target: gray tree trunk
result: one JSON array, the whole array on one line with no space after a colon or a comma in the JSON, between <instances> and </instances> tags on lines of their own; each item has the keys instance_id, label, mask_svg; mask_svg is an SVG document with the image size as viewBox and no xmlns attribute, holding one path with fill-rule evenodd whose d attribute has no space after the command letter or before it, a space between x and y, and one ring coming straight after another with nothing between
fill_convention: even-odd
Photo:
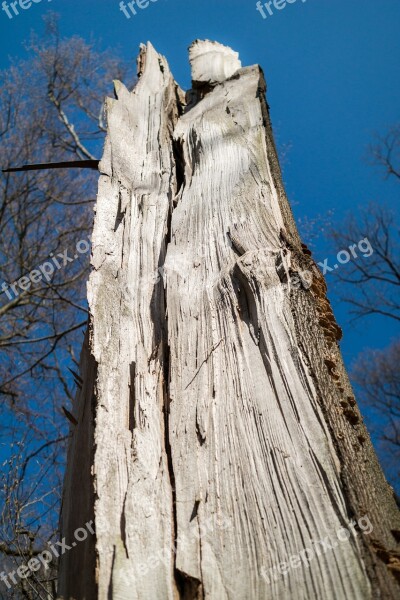
<instances>
[{"instance_id":1,"label":"gray tree trunk","mask_svg":"<svg viewBox=\"0 0 400 600\"><path fill-rule=\"evenodd\" d=\"M166 61L150 44L140 50L138 84L132 92L116 81L116 100L107 100L108 134L102 161L93 238L92 273L88 287L90 321L81 361L82 388L76 399L75 414L78 421L70 445L62 512L62 533L70 543L75 530L93 519L96 534L61 556L60 597L66 599L162 600L207 598L211 600L398 598L400 563L397 545L400 523L392 489L386 483L357 408L338 348L340 333L327 300L325 282L299 238L284 190L272 135L263 74L258 66L242 68L236 53L216 43L196 41L190 48L193 87L186 97L174 81ZM366 517L373 528L369 534L348 525Z\"/></svg>"}]
</instances>

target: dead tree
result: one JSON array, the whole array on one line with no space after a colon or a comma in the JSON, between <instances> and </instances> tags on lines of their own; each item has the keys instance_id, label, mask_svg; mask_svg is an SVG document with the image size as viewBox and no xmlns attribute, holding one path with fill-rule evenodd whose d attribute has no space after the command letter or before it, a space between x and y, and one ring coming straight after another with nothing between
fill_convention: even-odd
<instances>
[{"instance_id":1,"label":"dead tree","mask_svg":"<svg viewBox=\"0 0 400 600\"><path fill-rule=\"evenodd\" d=\"M384 479L352 392L338 346L341 333L327 300L325 282L307 249L300 240L285 193L272 134L263 73L259 66L242 68L235 51L216 43L196 41L190 48L193 86L186 96L173 79L166 60L149 45L142 47L138 61L139 80L132 93L116 81L116 99L107 99L108 134L102 159L93 238L92 272L88 287L90 320L81 362L82 387L75 401L73 435L69 453L62 512L62 532L70 544L74 531L93 518L96 534L62 556L59 596L65 599L198 599L356 599L398 597L400 521L392 490ZM374 529L365 535L355 524L366 516ZM345 528L351 533L343 543L337 534ZM330 539L330 548L318 541Z\"/></svg>"}]
</instances>

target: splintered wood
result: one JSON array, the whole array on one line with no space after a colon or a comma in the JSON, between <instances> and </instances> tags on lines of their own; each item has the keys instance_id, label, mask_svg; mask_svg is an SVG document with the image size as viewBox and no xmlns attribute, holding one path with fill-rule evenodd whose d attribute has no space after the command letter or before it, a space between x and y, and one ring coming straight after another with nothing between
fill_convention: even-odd
<instances>
[{"instance_id":1,"label":"splintered wood","mask_svg":"<svg viewBox=\"0 0 400 600\"><path fill-rule=\"evenodd\" d=\"M397 585L386 560L376 554L372 542L377 540L390 555L395 545L389 529L399 527L392 494L381 473L362 421L351 422L342 406L353 396L338 350L339 330L330 308L322 275L316 272L311 286L293 286L293 274L313 262L298 235L282 185L265 96L265 81L260 66L242 68L237 53L215 42L195 41L190 50L193 86L185 96L173 79L166 60L149 44L140 48L138 84L131 93L119 82L115 82L116 99L107 100L108 133L102 162L93 239L92 273L88 287L90 323L81 369L84 384L76 399L74 414L79 415L70 446L62 515L63 535L70 536L83 518L94 518L95 538L73 556L65 555L61 561L60 598L133 600L198 599L222 600L283 599L369 599L380 590L394 599ZM368 536L349 523L367 515L374 529ZM71 575L76 565L88 571L81 581ZM350 532L342 542L337 534L344 527Z\"/></svg>"}]
</instances>

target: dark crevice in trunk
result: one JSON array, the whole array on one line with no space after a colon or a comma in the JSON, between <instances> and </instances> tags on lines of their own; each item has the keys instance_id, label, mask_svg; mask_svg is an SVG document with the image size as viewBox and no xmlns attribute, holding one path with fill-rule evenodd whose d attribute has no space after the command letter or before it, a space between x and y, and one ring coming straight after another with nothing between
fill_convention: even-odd
<instances>
[{"instance_id":1,"label":"dark crevice in trunk","mask_svg":"<svg viewBox=\"0 0 400 600\"><path fill-rule=\"evenodd\" d=\"M171 486L172 502L173 534L172 545L174 555L177 547L177 523L176 500L176 487L172 456L172 451L170 438L169 419L169 414L170 398L169 394L170 374L170 348L166 339L164 347L163 367L164 369L164 404L163 408L164 426L164 441L169 477ZM178 572L175 566L175 554L174 557L174 572L176 584L180 597L181 597L179 577Z\"/></svg>"},{"instance_id":2,"label":"dark crevice in trunk","mask_svg":"<svg viewBox=\"0 0 400 600\"><path fill-rule=\"evenodd\" d=\"M129 365L130 370L129 377L129 414L128 419L129 421L128 426L130 431L133 432L136 426L136 418L135 414L136 396L135 384L136 372L136 364L133 360Z\"/></svg>"},{"instance_id":3,"label":"dark crevice in trunk","mask_svg":"<svg viewBox=\"0 0 400 600\"><path fill-rule=\"evenodd\" d=\"M202 582L196 578L188 575L176 569L176 579L178 584L178 588L180 596L180 600L203 600L204 596Z\"/></svg>"},{"instance_id":4,"label":"dark crevice in trunk","mask_svg":"<svg viewBox=\"0 0 400 600\"><path fill-rule=\"evenodd\" d=\"M176 485L173 464L169 419L170 411L170 348L168 342L168 322L167 299L167 288L165 283L163 308L165 316L164 326L163 361L164 389L164 404L163 408L164 424L164 440L172 497L173 537L174 578L177 590L180 600L199 600L203 599L203 587L202 582L195 578L191 577L177 569L176 564L176 556L178 540L178 535ZM172 148L175 165L176 187L177 192L175 196L175 202L171 202L167 222L165 243L167 250L172 238L171 224L172 220L172 214L181 193L185 185L185 160L184 155L183 140L172 140Z\"/></svg>"},{"instance_id":5,"label":"dark crevice in trunk","mask_svg":"<svg viewBox=\"0 0 400 600\"><path fill-rule=\"evenodd\" d=\"M172 538L173 558L174 564L173 566L176 586L180 596L180 588L175 563L175 556L177 545L177 523L176 500L176 488L174 471L173 467L172 452L170 437L169 418L170 396L170 348L168 342L168 323L167 300L167 288L165 284L163 292L164 294L162 309L165 315L163 327L163 354L162 358L163 362L164 398L163 412L164 424L164 443L171 489L172 499L172 511L173 527ZM173 207L171 204L167 220L166 243L166 251L171 240L171 224ZM177 182L179 190L179 180L177 174Z\"/></svg>"},{"instance_id":6,"label":"dark crevice in trunk","mask_svg":"<svg viewBox=\"0 0 400 600\"><path fill-rule=\"evenodd\" d=\"M172 149L174 158L176 174L176 180L177 196L181 192L185 184L185 163L183 145L183 141L179 139L177 140L172 140ZM172 214L169 215L172 217Z\"/></svg>"}]
</instances>

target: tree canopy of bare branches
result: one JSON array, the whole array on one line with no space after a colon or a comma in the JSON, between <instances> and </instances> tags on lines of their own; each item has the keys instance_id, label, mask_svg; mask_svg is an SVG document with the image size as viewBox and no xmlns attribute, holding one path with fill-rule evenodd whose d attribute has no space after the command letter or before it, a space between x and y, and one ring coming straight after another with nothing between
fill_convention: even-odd
<instances>
[{"instance_id":1,"label":"tree canopy of bare branches","mask_svg":"<svg viewBox=\"0 0 400 600\"><path fill-rule=\"evenodd\" d=\"M2 174L0 178L0 397L2 401L2 423L0 460L4 460L1 498L4 507L0 535L0 551L21 555L30 552L57 528L63 453L62 441L66 438L69 425L61 406L72 400L78 381L73 374L82 340L82 328L87 323L86 289L90 250L90 239L97 174L94 170L45 170ZM2 169L28 164L95 158L101 154L105 128L103 104L114 76L128 78L123 63L111 52L104 52L78 37L62 39L58 33L56 16L52 15L46 20L46 34L42 37L32 36L26 46L27 59L11 61L10 68L2 73L3 84L0 90L0 165ZM26 546L18 532L30 528L31 519L42 524L41 534ZM36 462L40 470L30 468ZM44 494L44 482L50 493ZM18 513L10 510L18 504Z\"/></svg>"},{"instance_id":2,"label":"tree canopy of bare branches","mask_svg":"<svg viewBox=\"0 0 400 600\"><path fill-rule=\"evenodd\" d=\"M380 441L382 451L387 457L387 466L394 469L396 476L400 477L400 375L399 371L400 359L400 341L397 340L384 350L369 350L360 356L353 370L353 380L360 385L363 391L364 404L372 409L374 417L370 427Z\"/></svg>"},{"instance_id":3,"label":"tree canopy of bare branches","mask_svg":"<svg viewBox=\"0 0 400 600\"><path fill-rule=\"evenodd\" d=\"M373 249L373 253L367 258L353 261L337 273L338 279L346 285L341 287L342 293L342 299L351 305L351 312L355 318L365 317L371 315L380 315L398 321L400 320L400 248L399 229L396 225L394 216L389 209L378 205L370 204L367 209L361 210L359 214L351 216L345 224L333 231L332 238L337 248L344 248L367 237Z\"/></svg>"},{"instance_id":4,"label":"tree canopy of bare branches","mask_svg":"<svg viewBox=\"0 0 400 600\"><path fill-rule=\"evenodd\" d=\"M395 124L383 135L377 135L375 141L369 148L369 158L371 163L383 168L386 177L393 176L400 180L400 124Z\"/></svg>"},{"instance_id":5,"label":"tree canopy of bare branches","mask_svg":"<svg viewBox=\"0 0 400 600\"><path fill-rule=\"evenodd\" d=\"M383 204L372 203L350 216L345 222L330 233L336 248L344 248L367 237L374 252L367 258L353 261L336 273L340 283L339 287L342 300L349 303L351 313L356 320L376 316L396 326L400 320L400 232L395 213ZM398 484L399 476L398 462L400 457L400 393L398 373L400 354L400 343L395 340L383 350L366 350L356 359L352 375L360 391L360 398L365 408L365 415L370 429L374 435L380 456L388 477L394 485ZM393 125L384 135L376 136L375 142L369 147L368 158L370 163L379 167L383 172L385 177L397 182L400 178L400 125Z\"/></svg>"}]
</instances>

